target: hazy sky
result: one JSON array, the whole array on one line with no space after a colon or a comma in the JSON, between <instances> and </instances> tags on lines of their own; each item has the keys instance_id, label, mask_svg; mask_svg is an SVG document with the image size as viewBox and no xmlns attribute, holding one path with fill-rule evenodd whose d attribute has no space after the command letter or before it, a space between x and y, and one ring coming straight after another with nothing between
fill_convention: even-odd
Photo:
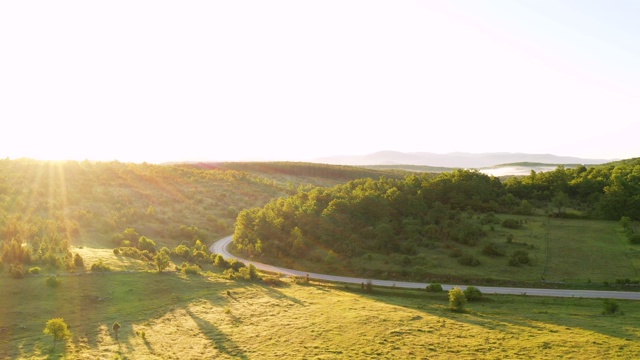
<instances>
[{"instance_id":1,"label":"hazy sky","mask_svg":"<svg viewBox=\"0 0 640 360\"><path fill-rule=\"evenodd\" d=\"M10 1L0 1L0 158L80 159L160 162L176 160L306 160L329 155L359 155L384 150L437 152L527 152L610 159L640 157L640 1L560 1L475 0L463 1L135 1Z\"/></svg>"}]
</instances>

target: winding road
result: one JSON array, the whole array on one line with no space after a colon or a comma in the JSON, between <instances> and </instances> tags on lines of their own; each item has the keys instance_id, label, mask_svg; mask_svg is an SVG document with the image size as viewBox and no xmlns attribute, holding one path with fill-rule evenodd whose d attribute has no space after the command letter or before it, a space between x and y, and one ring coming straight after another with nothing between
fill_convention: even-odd
<instances>
[{"instance_id":1,"label":"winding road","mask_svg":"<svg viewBox=\"0 0 640 360\"><path fill-rule=\"evenodd\" d=\"M210 246L210 252L220 254L226 258L233 258L248 264L253 264L257 269L292 276L304 276L308 275L310 279L347 283L360 284L371 281L374 286L394 287L416 289L424 289L429 283L368 279L320 274L289 269L274 266L250 260L240 258L232 254L227 250L232 241L231 235L217 241ZM528 288L496 287L476 286L482 293L491 294L527 295L536 296L559 297L594 298L604 298L630 300L640 300L640 292L610 291L584 290L571 290ZM443 290L449 290L454 287L465 289L467 285L448 285L442 284Z\"/></svg>"}]
</instances>

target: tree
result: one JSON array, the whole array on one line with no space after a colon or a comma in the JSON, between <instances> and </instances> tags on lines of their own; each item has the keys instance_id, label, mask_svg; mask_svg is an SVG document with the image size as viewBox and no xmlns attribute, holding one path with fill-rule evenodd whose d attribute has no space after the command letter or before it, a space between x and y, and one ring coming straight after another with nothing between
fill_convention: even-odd
<instances>
[{"instance_id":1,"label":"tree","mask_svg":"<svg viewBox=\"0 0 640 360\"><path fill-rule=\"evenodd\" d=\"M456 287L449 291L449 306L451 310L456 311L463 311L465 305L467 301L466 297L463 291L460 288Z\"/></svg>"},{"instance_id":2,"label":"tree","mask_svg":"<svg viewBox=\"0 0 640 360\"><path fill-rule=\"evenodd\" d=\"M114 331L117 342L118 340L118 333L121 327L119 323L117 322L118 321L114 322L112 326L112 330Z\"/></svg>"},{"instance_id":3,"label":"tree","mask_svg":"<svg viewBox=\"0 0 640 360\"><path fill-rule=\"evenodd\" d=\"M565 207L569 204L569 196L565 193L560 191L556 193L554 197L552 199L552 204L557 210L558 217L559 216L563 216Z\"/></svg>"},{"instance_id":4,"label":"tree","mask_svg":"<svg viewBox=\"0 0 640 360\"><path fill-rule=\"evenodd\" d=\"M604 299L603 303L604 309L602 314L605 315L610 315L614 314L619 310L619 306L617 302L615 300L611 299Z\"/></svg>"},{"instance_id":5,"label":"tree","mask_svg":"<svg viewBox=\"0 0 640 360\"><path fill-rule=\"evenodd\" d=\"M169 266L170 260L169 256L165 252L161 251L162 252L158 252L155 258L155 262L159 273L161 272Z\"/></svg>"},{"instance_id":6,"label":"tree","mask_svg":"<svg viewBox=\"0 0 640 360\"><path fill-rule=\"evenodd\" d=\"M481 300L482 296L482 292L477 288L473 286L468 286L464 291L465 298L469 301L477 301Z\"/></svg>"},{"instance_id":7,"label":"tree","mask_svg":"<svg viewBox=\"0 0 640 360\"><path fill-rule=\"evenodd\" d=\"M150 252L154 252L156 251L155 247L156 245L154 241L145 237L146 236L141 236L138 241L138 248L143 251L146 250Z\"/></svg>"},{"instance_id":8,"label":"tree","mask_svg":"<svg viewBox=\"0 0 640 360\"><path fill-rule=\"evenodd\" d=\"M43 332L48 335L52 335L53 339L53 347L54 349L57 341L66 339L70 337L71 333L68 327L63 318L55 318L47 321L46 325Z\"/></svg>"}]
</instances>

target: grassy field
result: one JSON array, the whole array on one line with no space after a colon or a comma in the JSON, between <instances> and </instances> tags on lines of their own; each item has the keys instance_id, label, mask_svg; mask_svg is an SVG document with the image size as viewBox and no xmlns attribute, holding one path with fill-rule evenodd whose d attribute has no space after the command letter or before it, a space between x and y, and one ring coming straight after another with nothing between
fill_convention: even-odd
<instances>
[{"instance_id":1,"label":"grassy field","mask_svg":"<svg viewBox=\"0 0 640 360\"><path fill-rule=\"evenodd\" d=\"M445 283L460 282L480 284L511 284L527 286L539 286L545 284L565 284L571 286L600 286L606 282L613 284L619 279L638 280L640 265L640 246L629 244L618 222L610 221L571 219L556 219L540 216L497 215L498 219L512 218L524 221L520 229L505 228L498 224L484 225L487 236L474 246L468 246L452 242L435 242L429 247L421 247L415 256L371 254L364 254L348 261L344 260L331 264L324 262L314 262L297 259L284 265L302 270L376 278L399 279L427 282L435 281ZM518 250L526 250L531 261L528 265L508 266L509 255ZM460 265L451 255L454 250L477 258L481 264L475 266ZM487 256L481 251L490 242L505 254L501 256ZM512 235L511 242L506 241Z\"/></svg>"},{"instance_id":2,"label":"grassy field","mask_svg":"<svg viewBox=\"0 0 640 360\"><path fill-rule=\"evenodd\" d=\"M45 286L43 277L31 277L21 280L0 278L4 296L0 297L0 358L50 359L54 358L83 359L195 359L214 358L225 359L380 358L455 359L492 358L508 359L539 358L622 359L636 357L640 350L640 308L634 302L618 301L622 314L604 317L602 300L540 298L517 296L490 296L484 301L468 304L466 313L454 313L447 309L447 294L378 289L372 294L363 293L360 289L326 284L296 285L287 280L283 286L271 287L261 283L231 282L216 275L184 277L175 273L158 274L142 272L62 277L62 286L56 289ZM73 336L51 351L52 339L41 332L47 319L62 316L70 326ZM110 329L115 320L122 325L118 342Z\"/></svg>"}]
</instances>

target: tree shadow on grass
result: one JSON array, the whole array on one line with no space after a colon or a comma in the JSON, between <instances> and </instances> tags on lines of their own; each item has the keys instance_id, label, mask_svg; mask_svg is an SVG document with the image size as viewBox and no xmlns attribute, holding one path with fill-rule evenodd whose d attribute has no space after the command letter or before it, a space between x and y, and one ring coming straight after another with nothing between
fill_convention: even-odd
<instances>
[{"instance_id":1,"label":"tree shadow on grass","mask_svg":"<svg viewBox=\"0 0 640 360\"><path fill-rule=\"evenodd\" d=\"M262 289L271 297L278 300L286 300L290 302L294 303L298 305L305 306L303 302L296 298L285 294L279 290L270 286L261 286Z\"/></svg>"},{"instance_id":2,"label":"tree shadow on grass","mask_svg":"<svg viewBox=\"0 0 640 360\"><path fill-rule=\"evenodd\" d=\"M242 351L237 344L227 337L226 335L210 322L200 317L187 308L184 309L197 325L200 329L216 346L219 351L239 359L249 359Z\"/></svg>"},{"instance_id":3,"label":"tree shadow on grass","mask_svg":"<svg viewBox=\"0 0 640 360\"><path fill-rule=\"evenodd\" d=\"M632 301L620 301L623 313L610 316L602 315L602 299L551 298L526 296L487 296L481 301L467 303L464 312L454 312L448 309L448 300L447 293L431 294L401 290L378 290L370 293L361 292L363 297L393 305L421 311L427 314L454 321L462 322L492 330L508 333L515 332L519 327L554 333L563 329L568 331L580 329L633 342L640 340L640 327L637 320L640 315L635 309L636 303ZM619 324L619 320L625 321L625 325ZM344 290L353 293L358 290ZM624 313L626 308L630 313ZM552 326L547 328L545 324Z\"/></svg>"}]
</instances>

